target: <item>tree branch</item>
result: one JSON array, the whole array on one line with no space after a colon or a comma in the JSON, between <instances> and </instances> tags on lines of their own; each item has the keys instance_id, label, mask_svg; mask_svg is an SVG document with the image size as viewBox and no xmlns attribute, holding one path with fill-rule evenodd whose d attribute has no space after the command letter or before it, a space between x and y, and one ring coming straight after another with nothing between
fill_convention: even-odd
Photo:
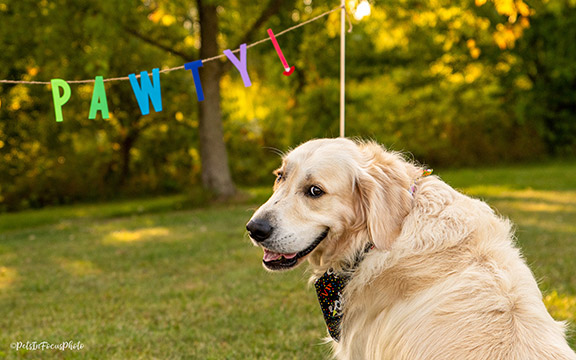
<instances>
[{"instance_id":1,"label":"tree branch","mask_svg":"<svg viewBox=\"0 0 576 360\"><path fill-rule=\"evenodd\" d=\"M236 46L231 48L234 49L239 48L240 45L252 41L255 35L260 28L269 18L278 13L285 0L270 0L267 5L256 20L244 34L240 38L240 40ZM148 44L188 61L194 58L193 54L186 53L178 50L168 45L163 44L156 40L141 33L136 30L122 25L122 29L127 33L135 37ZM202 0L197 0L197 7L199 12L201 12ZM233 64L230 62L225 62L224 67L225 71Z\"/></svg>"},{"instance_id":2,"label":"tree branch","mask_svg":"<svg viewBox=\"0 0 576 360\"><path fill-rule=\"evenodd\" d=\"M239 43L233 49L239 48L240 44L247 43L252 41L255 34L264 23L272 16L278 13L280 9L284 2L284 0L270 0L266 8L262 12L259 17L251 26L246 32L240 39Z\"/></svg>"},{"instance_id":3,"label":"tree branch","mask_svg":"<svg viewBox=\"0 0 576 360\"><path fill-rule=\"evenodd\" d=\"M195 57L190 54L185 53L175 49L175 48L163 44L154 39L142 34L136 30L123 26L123 30L129 34L139 39L148 44L158 48L167 52L171 54L179 57L185 60L185 61L189 61Z\"/></svg>"},{"instance_id":4,"label":"tree branch","mask_svg":"<svg viewBox=\"0 0 576 360\"><path fill-rule=\"evenodd\" d=\"M256 33L260 28L269 18L278 13L285 0L270 0L266 7L262 12L258 18L244 34L240 39L239 43L231 49L236 49L240 47L241 44L251 42L253 39ZM224 70L227 71L232 64L230 61L224 63Z\"/></svg>"}]
</instances>

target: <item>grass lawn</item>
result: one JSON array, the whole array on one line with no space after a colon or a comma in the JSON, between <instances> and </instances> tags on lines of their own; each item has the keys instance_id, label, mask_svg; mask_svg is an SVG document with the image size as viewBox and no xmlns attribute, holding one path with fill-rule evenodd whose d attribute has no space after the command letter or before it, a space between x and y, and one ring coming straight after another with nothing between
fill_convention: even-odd
<instances>
[{"instance_id":1,"label":"grass lawn","mask_svg":"<svg viewBox=\"0 0 576 360\"><path fill-rule=\"evenodd\" d=\"M71 206L0 215L0 359L297 359L326 359L329 347L320 345L325 329L313 289L306 286L307 276L303 267L289 273L269 274L261 268L261 250L253 247L245 234L244 226L252 211L269 192L255 189L259 193L253 203L188 210L181 208L186 199L178 196L104 204ZM503 215L511 217L518 226L518 241L528 262L540 281L546 304L554 317L576 323L576 171L576 163L466 170L436 171L440 176L453 186L471 195L485 199ZM82 350L16 351L10 347L13 342L59 343L70 341L84 345ZM576 341L574 334L570 339L573 348Z\"/></svg>"}]
</instances>

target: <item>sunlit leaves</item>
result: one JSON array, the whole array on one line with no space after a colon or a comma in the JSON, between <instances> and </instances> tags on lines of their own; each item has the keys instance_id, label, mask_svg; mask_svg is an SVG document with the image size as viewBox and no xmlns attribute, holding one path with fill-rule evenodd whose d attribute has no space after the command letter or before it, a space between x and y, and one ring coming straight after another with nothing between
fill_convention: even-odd
<instances>
[{"instance_id":1,"label":"sunlit leaves","mask_svg":"<svg viewBox=\"0 0 576 360\"><path fill-rule=\"evenodd\" d=\"M548 310L552 315L552 316L558 320L569 320L574 323L576 323L576 296L572 296L565 294L560 294L554 289L552 292L544 297L544 302Z\"/></svg>"},{"instance_id":2,"label":"sunlit leaves","mask_svg":"<svg viewBox=\"0 0 576 360\"><path fill-rule=\"evenodd\" d=\"M494 0L493 3L496 11L507 18L507 22L497 24L493 36L494 40L500 49L514 48L515 42L521 37L525 29L530 26L529 16L533 15L533 10L522 0ZM487 2L483 0L476 0L476 6L482 6Z\"/></svg>"},{"instance_id":3,"label":"sunlit leaves","mask_svg":"<svg viewBox=\"0 0 576 360\"><path fill-rule=\"evenodd\" d=\"M171 14L165 13L167 12L163 9L161 8L157 8L151 12L148 16L148 19L153 22L157 24L159 23L165 26L169 26L173 24L177 21L175 16Z\"/></svg>"}]
</instances>

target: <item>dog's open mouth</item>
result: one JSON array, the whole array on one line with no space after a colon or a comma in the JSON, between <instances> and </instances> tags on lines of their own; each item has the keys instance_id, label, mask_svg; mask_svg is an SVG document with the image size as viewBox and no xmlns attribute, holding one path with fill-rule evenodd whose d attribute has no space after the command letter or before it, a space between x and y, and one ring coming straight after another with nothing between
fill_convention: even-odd
<instances>
[{"instance_id":1,"label":"dog's open mouth","mask_svg":"<svg viewBox=\"0 0 576 360\"><path fill-rule=\"evenodd\" d=\"M299 252L295 253L286 254L278 253L272 251L264 248L263 264L267 269L276 271L281 270L287 270L294 267L298 264L299 260L303 258L312 252L326 237L328 233L328 229L318 236L312 244L305 249Z\"/></svg>"}]
</instances>

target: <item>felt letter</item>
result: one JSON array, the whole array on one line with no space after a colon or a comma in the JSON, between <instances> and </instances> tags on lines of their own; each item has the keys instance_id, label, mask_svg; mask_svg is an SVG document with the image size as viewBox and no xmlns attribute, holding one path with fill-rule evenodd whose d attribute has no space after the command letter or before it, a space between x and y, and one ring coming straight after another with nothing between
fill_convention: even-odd
<instances>
[{"instance_id":1,"label":"felt letter","mask_svg":"<svg viewBox=\"0 0 576 360\"><path fill-rule=\"evenodd\" d=\"M140 74L141 80L141 88L138 82L135 74L130 74L129 79L141 111L142 115L148 115L150 112L149 99L151 101L155 111L158 112L162 111L162 103L159 70L160 69L156 68L152 70L153 74L153 80L152 83L147 72L143 70Z\"/></svg>"},{"instance_id":2,"label":"felt letter","mask_svg":"<svg viewBox=\"0 0 576 360\"><path fill-rule=\"evenodd\" d=\"M228 50L224 50L224 53L232 63L233 63L240 73L244 83L245 87L251 86L251 81L247 71L246 47L246 43L240 45L240 60L234 55L232 51Z\"/></svg>"},{"instance_id":3,"label":"felt letter","mask_svg":"<svg viewBox=\"0 0 576 360\"><path fill-rule=\"evenodd\" d=\"M292 74L295 68L294 66L290 67L284 56L280 47L272 30L268 29L267 31L277 53L280 59L285 70L283 73L286 77Z\"/></svg>"},{"instance_id":4,"label":"felt letter","mask_svg":"<svg viewBox=\"0 0 576 360\"><path fill-rule=\"evenodd\" d=\"M190 62L185 64L184 67L187 70L191 70L192 72L194 82L198 100L201 101L205 100L204 99L204 95L199 74L199 67L203 67L203 63L202 60L196 60L198 61Z\"/></svg>"},{"instance_id":5,"label":"felt letter","mask_svg":"<svg viewBox=\"0 0 576 360\"><path fill-rule=\"evenodd\" d=\"M97 111L101 111L101 115L103 119L109 119L109 113L103 78L102 76L96 76L94 86L92 99L89 114L89 119L95 119Z\"/></svg>"},{"instance_id":6,"label":"felt letter","mask_svg":"<svg viewBox=\"0 0 576 360\"><path fill-rule=\"evenodd\" d=\"M65 81L61 79L52 79L51 82L55 112L56 122L63 122L62 110L62 106L70 99L71 94L71 90L69 84ZM60 95L60 88L62 88L62 95Z\"/></svg>"}]
</instances>

